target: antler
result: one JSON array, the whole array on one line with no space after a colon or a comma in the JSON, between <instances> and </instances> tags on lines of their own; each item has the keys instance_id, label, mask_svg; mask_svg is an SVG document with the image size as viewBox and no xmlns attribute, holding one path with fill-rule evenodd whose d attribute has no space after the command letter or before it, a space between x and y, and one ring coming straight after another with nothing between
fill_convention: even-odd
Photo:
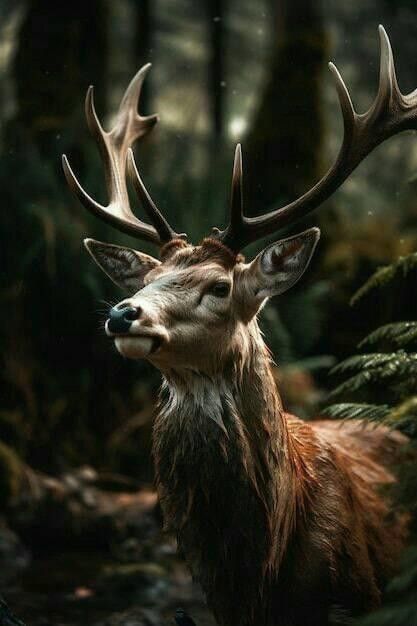
<instances>
[{"instance_id":1,"label":"antler","mask_svg":"<svg viewBox=\"0 0 417 626\"><path fill-rule=\"evenodd\" d=\"M148 133L159 119L154 115L143 117L138 114L137 109L143 81L151 65L147 64L140 69L127 88L120 105L113 128L108 132L104 131L98 119L94 105L92 85L87 92L85 106L86 117L90 131L96 141L101 152L105 168L106 185L109 199L108 205L104 206L95 201L81 186L74 174L64 154L62 159L64 172L69 186L84 206L90 211L119 230L139 238L161 245L174 238L184 236L176 234L152 201L137 171L131 146L135 141ZM126 171L128 165L135 189L153 226L147 224L136 217L131 211L126 181Z\"/></svg>"},{"instance_id":2,"label":"antler","mask_svg":"<svg viewBox=\"0 0 417 626\"><path fill-rule=\"evenodd\" d=\"M388 138L404 130L417 128L417 90L407 95L401 94L397 82L393 56L390 43L385 29L380 24L379 28L380 42L380 72L377 96L368 111L363 114L356 113L348 91L335 65L329 64L335 83L343 117L344 127L343 141L335 162L321 180L301 197L283 207L258 217L251 218L243 215L241 184L242 173L240 144L236 148L232 186L230 223L224 231L214 230L213 236L235 251L239 251L247 245L286 226L312 211L335 192L364 158L377 146Z\"/></svg>"}]
</instances>

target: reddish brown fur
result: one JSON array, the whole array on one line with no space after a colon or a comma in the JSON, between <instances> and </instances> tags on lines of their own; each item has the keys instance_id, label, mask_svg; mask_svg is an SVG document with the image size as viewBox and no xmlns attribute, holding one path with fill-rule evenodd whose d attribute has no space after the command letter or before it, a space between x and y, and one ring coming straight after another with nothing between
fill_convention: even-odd
<instances>
[{"instance_id":1,"label":"reddish brown fur","mask_svg":"<svg viewBox=\"0 0 417 626\"><path fill-rule=\"evenodd\" d=\"M357 422L345 423L322 421L307 423L283 412L273 376L269 353L263 342L256 321L247 325L247 347L237 346L219 366L218 374L169 369L154 432L154 452L158 489L167 527L177 535L179 548L206 594L208 602L220 626L326 626L334 609L354 616L378 605L384 583L394 570L405 532L405 519L392 511L388 502L380 493L381 486L394 480L387 467L405 438L382 427L372 428ZM195 403L191 391L200 385L214 396L218 392L222 406L223 429L210 418L208 403ZM167 262L181 266L204 262L207 250L203 248L180 249ZM216 261L226 265L230 259L221 248L215 249Z\"/></svg>"},{"instance_id":2,"label":"reddish brown fur","mask_svg":"<svg viewBox=\"0 0 417 626\"><path fill-rule=\"evenodd\" d=\"M162 249L161 264L137 253L119 254L102 268L121 285L120 266L125 267L125 284L131 285L133 269L141 263L152 268L142 283L143 272L138 271L137 288L144 287L142 296L135 294L126 305L135 307L137 315L127 331L114 331L117 350L131 358L149 358L165 374L165 389L155 427L154 448L158 487L168 527L172 529L221 626L325 626L335 605L354 615L378 604L383 583L391 573L401 545L405 521L395 515L379 493L380 485L394 480L385 465L402 439L381 428L369 431L357 424L336 428L325 421L307 424L284 413L274 383L269 356L255 321L263 297L280 293L300 278L305 266L292 273L284 258L294 254L296 243L291 244L281 258L281 269L291 273L277 286L271 267L266 271L257 257L244 276L239 256L212 238L195 248L186 244L154 207L136 171L129 147L155 123L156 116L141 117L136 111L142 83L149 66L144 66L132 81L121 104L115 126L105 134L95 116L91 89L86 100L87 120L101 148L106 167L109 204L101 207L83 191L64 157L64 170L70 186L86 207L120 229L157 244L171 240ZM402 130L416 127L416 91L404 96L398 89L391 49L386 33L381 26L381 77L377 97L367 112L357 116L339 74L334 69L345 125L345 136L337 160L324 177L307 194L273 213L246 220L241 209L241 147L236 150L233 178L230 225L217 238L238 250L313 210L340 185L358 164L376 145ZM198 290L198 279L204 283L205 269L213 280L227 279L229 296L240 282L232 299L223 292L223 304L202 306L205 294ZM141 222L131 213L125 175L130 161L134 184L157 228ZM307 263L318 240L318 231L298 235L308 256L294 260L295 265ZM176 295L169 287L169 271L179 274ZM191 275L195 264L201 267Z\"/></svg>"}]
</instances>

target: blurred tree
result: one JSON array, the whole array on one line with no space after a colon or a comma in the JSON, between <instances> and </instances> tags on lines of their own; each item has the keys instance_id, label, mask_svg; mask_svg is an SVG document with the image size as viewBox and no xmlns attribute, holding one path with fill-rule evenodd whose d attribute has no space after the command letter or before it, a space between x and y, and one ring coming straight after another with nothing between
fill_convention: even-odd
<instances>
[{"instance_id":1,"label":"blurred tree","mask_svg":"<svg viewBox=\"0 0 417 626\"><path fill-rule=\"evenodd\" d=\"M320 153L323 136L323 126L320 99L321 74L328 55L326 34L321 17L320 4L312 0L272 0L274 15L273 25L275 33L268 80L246 144L249 162L245 176L245 194L249 211L255 212L281 200L285 201L302 192L318 178L321 167Z\"/></svg>"},{"instance_id":2,"label":"blurred tree","mask_svg":"<svg viewBox=\"0 0 417 626\"><path fill-rule=\"evenodd\" d=\"M209 79L208 92L211 110L214 138L217 139L221 137L223 129L223 88L224 80L223 53L224 49L223 40L224 35L223 22L223 0L207 0L208 13L209 17L210 43Z\"/></svg>"},{"instance_id":3,"label":"blurred tree","mask_svg":"<svg viewBox=\"0 0 417 626\"><path fill-rule=\"evenodd\" d=\"M138 69L151 60L152 54L152 35L153 31L152 26L151 6L149 0L135 0L134 5L136 14L135 25L134 50L134 64ZM150 83L149 76L142 87L141 100L141 107L142 111L151 111L150 100Z\"/></svg>"},{"instance_id":4,"label":"blurred tree","mask_svg":"<svg viewBox=\"0 0 417 626\"><path fill-rule=\"evenodd\" d=\"M58 3L53 0L30 0L18 34L17 52L14 59L14 76L16 88L16 121L42 152L46 154L55 138L68 124L68 120L80 104L80 94L85 93L87 87L93 79L98 87L100 102L104 100L107 71L107 13L105 0L73 0L69 2Z\"/></svg>"},{"instance_id":5,"label":"blurred tree","mask_svg":"<svg viewBox=\"0 0 417 626\"><path fill-rule=\"evenodd\" d=\"M105 227L70 200L60 166L60 152L69 151L75 169L92 193L99 189L103 198L103 173L91 155L96 150L87 133L79 131L83 114L82 97L93 77L101 93L97 99L101 120L107 75L107 2L100 0L84 3L78 0L65 5L44 0L34 0L27 3L17 38L13 67L16 90L16 114L7 124L1 149L0 183L5 204L14 210L1 212L0 225L6 251L1 274L3 307L0 316L0 328L3 357L0 380L0 392L3 402L0 412L0 437L33 466L47 471L87 461L117 465L120 458L110 460L103 453L110 434L137 407L149 402L149 388L154 382L144 364L133 371L105 346L102 332L98 331L97 300L99 295L120 298L97 273L89 273L90 261L82 249L81 240L93 222L96 236L105 238ZM77 150L73 150L75 122L84 144ZM144 384L134 382L138 372L146 371ZM138 456L138 464L149 465L149 455ZM89 176L83 176L81 162L89 162ZM101 303L103 319L110 305Z\"/></svg>"},{"instance_id":6,"label":"blurred tree","mask_svg":"<svg viewBox=\"0 0 417 626\"><path fill-rule=\"evenodd\" d=\"M392 0L383 0L382 4L385 11L392 14L397 15L406 8L407 9L416 12L416 4L414 0L397 0L393 3Z\"/></svg>"}]
</instances>

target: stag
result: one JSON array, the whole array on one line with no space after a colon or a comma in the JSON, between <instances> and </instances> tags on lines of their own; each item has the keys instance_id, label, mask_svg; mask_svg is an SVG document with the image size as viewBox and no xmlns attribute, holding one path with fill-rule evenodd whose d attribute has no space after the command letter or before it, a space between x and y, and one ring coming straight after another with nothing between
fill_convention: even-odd
<instances>
[{"instance_id":1,"label":"stag","mask_svg":"<svg viewBox=\"0 0 417 626\"><path fill-rule=\"evenodd\" d=\"M320 233L317 227L275 242L247 263L240 253L247 245L284 228L316 208L340 186L360 162L380 143L401 131L417 128L417 91L404 96L398 88L390 42L380 26L380 81L376 98L367 113L358 114L337 68L330 63L344 121L343 143L332 167L312 189L286 206L257 217L245 216L242 207L242 161L240 145L236 148L232 179L230 221L224 231L217 228L197 246L188 242L186 235L175 232L151 199L138 172L131 145L154 126L157 116L141 117L136 110L148 64L139 71L125 93L113 128L105 133L96 115L91 86L86 97L86 117L103 156L109 204L99 204L83 190L64 155L63 168L70 188L87 209L125 233L160 247L160 260L136 250L86 238L85 247L102 270L129 295L110 310L104 329L123 357L147 359L161 371L163 380L153 432L153 448L158 492L167 529L173 531L193 575L200 583L219 626L321 626L329 624L334 608L353 616L378 605L385 581L392 573L405 535L405 521L381 493L380 486L395 480L388 464L406 438L383 427L370 428L359 422L342 423L320 420L307 423L285 412L273 376L271 357L260 332L256 316L269 298L283 293L301 278L317 245ZM126 180L130 179L151 224L145 223L132 213Z\"/></svg>"}]
</instances>

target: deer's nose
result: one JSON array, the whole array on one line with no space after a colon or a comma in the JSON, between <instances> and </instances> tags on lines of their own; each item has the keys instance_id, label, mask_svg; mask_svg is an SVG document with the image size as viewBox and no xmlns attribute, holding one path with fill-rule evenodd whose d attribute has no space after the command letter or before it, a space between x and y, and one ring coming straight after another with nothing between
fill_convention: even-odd
<instances>
[{"instance_id":1,"label":"deer's nose","mask_svg":"<svg viewBox=\"0 0 417 626\"><path fill-rule=\"evenodd\" d=\"M140 307L134 307L130 305L126 305L121 307L118 306L111 308L107 325L108 330L113 333L123 333L128 332L133 321L139 318L141 314L141 311Z\"/></svg>"}]
</instances>

